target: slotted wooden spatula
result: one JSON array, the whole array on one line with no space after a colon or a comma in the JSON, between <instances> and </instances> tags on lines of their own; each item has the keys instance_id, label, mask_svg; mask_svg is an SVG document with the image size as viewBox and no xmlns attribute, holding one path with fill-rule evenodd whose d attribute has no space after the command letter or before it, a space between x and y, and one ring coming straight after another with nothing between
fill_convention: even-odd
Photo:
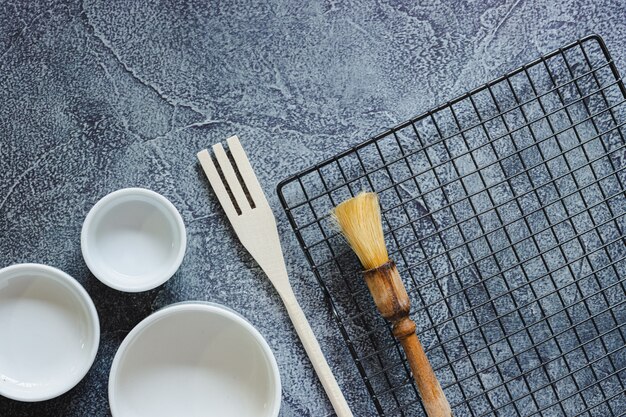
<instances>
[{"instance_id":1,"label":"slotted wooden spatula","mask_svg":"<svg viewBox=\"0 0 626 417\"><path fill-rule=\"evenodd\" d=\"M218 143L212 147L226 183L223 182L209 152L205 149L198 153L198 158L221 205L241 242L267 275L282 299L291 320L314 368L327 394L338 417L349 417L353 416L332 372L327 363L316 338L293 292L288 277L276 225L276 220L237 136L226 139L232 156L244 185L250 196L249 200L223 147ZM229 196L226 186L230 191L233 199Z\"/></svg>"}]
</instances>

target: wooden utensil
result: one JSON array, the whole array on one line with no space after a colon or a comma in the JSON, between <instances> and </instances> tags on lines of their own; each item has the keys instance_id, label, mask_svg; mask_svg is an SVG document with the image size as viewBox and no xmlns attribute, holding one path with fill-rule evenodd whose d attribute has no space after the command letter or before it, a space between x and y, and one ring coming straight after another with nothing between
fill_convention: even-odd
<instances>
[{"instance_id":1,"label":"wooden utensil","mask_svg":"<svg viewBox=\"0 0 626 417\"><path fill-rule=\"evenodd\" d=\"M411 369L426 411L429 417L452 417L451 408L429 362L416 334L416 323L409 318L410 308L410 300L394 262L389 260L382 227L378 198L375 193L363 193L338 205L332 213L344 236L359 258L365 269L364 278L376 305L382 316L393 324L393 333L402 346Z\"/></svg>"},{"instance_id":2,"label":"wooden utensil","mask_svg":"<svg viewBox=\"0 0 626 417\"><path fill-rule=\"evenodd\" d=\"M289 281L277 230L275 218L256 176L236 135L227 139L231 154L250 199L246 195L242 186L221 144L214 145L213 150L226 182L224 184L210 155L206 149L198 153L198 158L221 205L241 242L267 275L283 301L291 320L338 417L349 417L353 416L332 372L325 359L318 342L294 294ZM229 196L226 186L228 186L233 198Z\"/></svg>"}]
</instances>

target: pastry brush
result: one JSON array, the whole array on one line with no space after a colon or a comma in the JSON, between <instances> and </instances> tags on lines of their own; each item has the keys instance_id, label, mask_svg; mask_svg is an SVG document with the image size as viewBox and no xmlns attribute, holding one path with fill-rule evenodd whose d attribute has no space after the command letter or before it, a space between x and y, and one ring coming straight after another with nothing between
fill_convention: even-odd
<instances>
[{"instance_id":1,"label":"pastry brush","mask_svg":"<svg viewBox=\"0 0 626 417\"><path fill-rule=\"evenodd\" d=\"M450 406L416 334L416 323L409 317L410 309L410 301L394 261L389 259L383 232L378 197L374 192L360 194L338 205L333 211L333 215L343 235L358 257L364 269L363 275L376 306L383 317L392 323L393 335L402 345L428 417L452 417Z\"/></svg>"}]
</instances>

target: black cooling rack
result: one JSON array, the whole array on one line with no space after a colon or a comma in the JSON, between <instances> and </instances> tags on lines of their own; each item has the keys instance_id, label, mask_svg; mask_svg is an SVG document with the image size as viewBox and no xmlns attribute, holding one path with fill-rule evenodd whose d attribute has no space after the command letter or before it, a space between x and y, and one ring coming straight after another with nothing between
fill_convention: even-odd
<instances>
[{"instance_id":1,"label":"black cooling rack","mask_svg":"<svg viewBox=\"0 0 626 417\"><path fill-rule=\"evenodd\" d=\"M290 178L278 185L279 198L329 305L379 416L425 416L407 365L388 325L379 316L360 275L358 262L331 224L328 214L332 207L363 190L375 190L380 196L386 240L412 300L412 317L418 325L418 333L456 416L626 416L626 237L625 149L626 89L601 37L589 36L551 53Z\"/></svg>"}]
</instances>

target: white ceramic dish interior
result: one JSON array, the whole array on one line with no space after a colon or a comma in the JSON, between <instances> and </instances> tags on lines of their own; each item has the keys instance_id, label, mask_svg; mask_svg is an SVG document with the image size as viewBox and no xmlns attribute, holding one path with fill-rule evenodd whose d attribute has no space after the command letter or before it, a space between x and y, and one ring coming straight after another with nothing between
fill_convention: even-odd
<instances>
[{"instance_id":1,"label":"white ceramic dish interior","mask_svg":"<svg viewBox=\"0 0 626 417\"><path fill-rule=\"evenodd\" d=\"M109 378L109 401L113 417L169 417L177 415L188 417L218 416L223 417L277 417L280 409L281 389L280 377L275 359L268 345L259 332L240 315L222 306L205 303L181 303L164 308L140 322L126 337L115 356Z\"/></svg>"},{"instance_id":2,"label":"white ceramic dish interior","mask_svg":"<svg viewBox=\"0 0 626 417\"><path fill-rule=\"evenodd\" d=\"M47 400L59 396L74 387L86 374L93 363L98 349L100 332L98 316L93 302L82 286L67 274L55 268L37 264L18 264L0 270L0 395L16 400L30 402Z\"/></svg>"},{"instance_id":3,"label":"white ceramic dish interior","mask_svg":"<svg viewBox=\"0 0 626 417\"><path fill-rule=\"evenodd\" d=\"M95 204L88 214L84 222L81 234L81 247L84 259L90 270L101 282L120 291L135 292L145 291L156 287L167 281L178 269L183 259L186 247L186 233L183 221L179 213L170 201L156 192L140 188L127 188L110 193Z\"/></svg>"}]
</instances>

